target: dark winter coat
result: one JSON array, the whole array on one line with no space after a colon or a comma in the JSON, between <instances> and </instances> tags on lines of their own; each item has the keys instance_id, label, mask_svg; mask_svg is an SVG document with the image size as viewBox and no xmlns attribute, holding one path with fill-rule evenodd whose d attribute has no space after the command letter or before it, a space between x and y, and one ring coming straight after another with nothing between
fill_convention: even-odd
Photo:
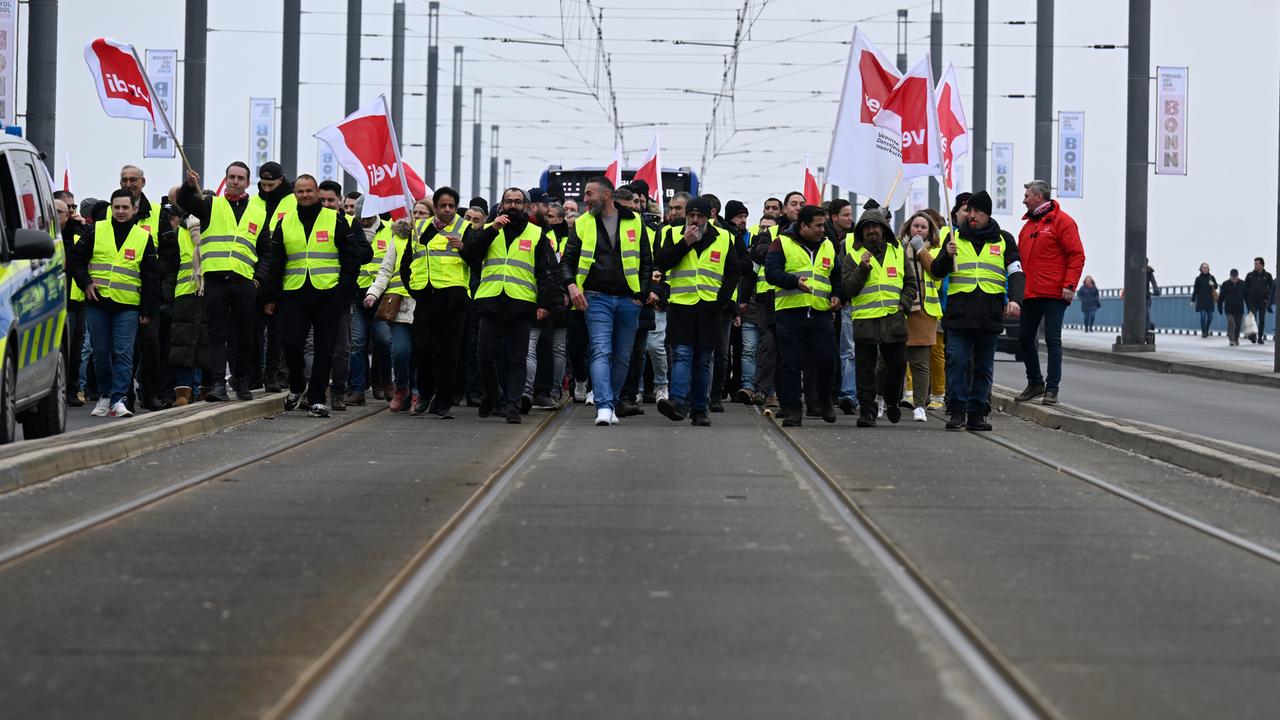
<instances>
[{"instance_id":1,"label":"dark winter coat","mask_svg":"<svg viewBox=\"0 0 1280 720\"><path fill-rule=\"evenodd\" d=\"M1212 312L1215 307L1214 291L1218 290L1218 283L1211 273L1199 273L1195 280L1191 299L1197 312Z\"/></svg>"},{"instance_id":2,"label":"dark winter coat","mask_svg":"<svg viewBox=\"0 0 1280 720\"><path fill-rule=\"evenodd\" d=\"M715 301L700 301L692 305L669 304L666 331L667 342L672 345L689 345L702 348L715 347L719 342L724 313L734 308L733 296L738 284L740 264L737 249L738 245L731 236L728 255L724 264L723 280ZM654 257L656 267L666 273L671 271L691 250L701 254L716 240L718 235L729 231L708 224L708 230L700 240L692 245L682 241L664 243Z\"/></svg>"},{"instance_id":3,"label":"dark winter coat","mask_svg":"<svg viewBox=\"0 0 1280 720\"><path fill-rule=\"evenodd\" d=\"M1099 290L1096 286L1090 287L1082 284L1077 292L1077 298L1080 302L1082 311L1087 312L1099 310L1101 303Z\"/></svg>"},{"instance_id":4,"label":"dark winter coat","mask_svg":"<svg viewBox=\"0 0 1280 720\"><path fill-rule=\"evenodd\" d=\"M888 244L898 245L899 241L894 235L882 211L878 207L864 211L854 228L855 244L858 257L845 253L841 261L842 271L842 296L851 300L861 292L870 276L871 268L862 266L859 262L862 250L869 251L879 262L883 262ZM855 342L883 344L907 342L908 336L907 319L916 296L916 280L912 262L904 262L903 285L898 312L883 317L853 320L853 335ZM873 223L881 227L881 241L874 246L865 239L865 229Z\"/></svg>"},{"instance_id":5,"label":"dark winter coat","mask_svg":"<svg viewBox=\"0 0 1280 720\"><path fill-rule=\"evenodd\" d=\"M206 368L208 364L208 348L209 344L203 296L192 294L174 298L171 319L171 337L168 361L170 365L176 368Z\"/></svg>"},{"instance_id":6,"label":"dark winter coat","mask_svg":"<svg viewBox=\"0 0 1280 720\"><path fill-rule=\"evenodd\" d=\"M956 239L956 243L971 243L978 254L982 255L984 246L1003 237L1005 244L1003 258L1007 273L1005 295L994 295L979 291L948 295L942 323L943 330L953 331L974 331L999 334L1004 330L1003 319L1006 301L1021 303L1023 296L1024 280L1017 243L1011 234L1001 229L995 220L991 219L985 228L969 228ZM940 280L946 277L955 269L955 259L944 250L934 260L930 270L934 277Z\"/></svg>"},{"instance_id":7,"label":"dark winter coat","mask_svg":"<svg viewBox=\"0 0 1280 720\"><path fill-rule=\"evenodd\" d=\"M1245 290L1245 283L1237 277L1230 278L1219 287L1219 297L1217 305L1218 312L1228 315L1240 316L1244 314L1246 305Z\"/></svg>"},{"instance_id":8,"label":"dark winter coat","mask_svg":"<svg viewBox=\"0 0 1280 720\"><path fill-rule=\"evenodd\" d=\"M1261 271L1249 271L1244 280L1244 291L1249 308L1268 307L1274 304L1274 285L1272 275L1265 269Z\"/></svg>"}]
</instances>

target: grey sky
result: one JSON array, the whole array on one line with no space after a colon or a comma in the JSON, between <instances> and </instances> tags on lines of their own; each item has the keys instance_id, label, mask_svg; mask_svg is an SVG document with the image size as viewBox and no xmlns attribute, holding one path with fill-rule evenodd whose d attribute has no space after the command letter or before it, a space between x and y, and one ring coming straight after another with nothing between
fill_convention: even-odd
<instances>
[{"instance_id":1,"label":"grey sky","mask_svg":"<svg viewBox=\"0 0 1280 720\"><path fill-rule=\"evenodd\" d=\"M1165 284L1190 283L1200 262L1208 261L1221 281L1233 265L1245 272L1255 254L1274 259L1278 103L1280 8L1277 3L1224 0L1207 12L1203 3L1174 0L1154 3L1152 65L1188 65L1188 177L1150 177L1149 248L1158 278ZM806 152L815 167L825 162L854 20L891 56L895 53L895 10L904 3L910 10L909 61L928 51L928 3L752 0L750 14L758 17L740 52L733 104L721 104L720 152L706 165L703 190L747 202L754 219L765 197L800 188ZM583 2L484 0L456 3L442 2L440 119L437 181L448 180L453 45L465 45L462 194L470 195L472 87L484 86L482 192L488 194L489 124L500 124L499 156L512 159L512 183L530 188L547 164L606 165L613 151L612 127L566 52L557 47L480 39L560 39L563 13L578 17ZM726 47L652 41L732 42L737 1L604 0L604 42L611 64L629 166L639 162L660 122L664 165L700 168L715 91L719 93ZM1127 42L1127 4L1098 0L1057 2L1054 109L1086 112L1084 199L1063 202L1078 220L1089 258L1086 270L1105 287L1122 282L1126 51L1081 49L1082 44ZM183 3L176 0L134 0L124 4L63 0L60 9L57 170L69 155L77 194L104 196L116 185L120 165L131 162L145 168L154 197L179 180L180 160L141 160L142 124L103 115L81 55L84 42L102 35L150 48L183 48ZM249 96L280 96L281 0L210 2L206 184L212 187L226 162L247 157ZM313 170L318 149L310 134L343 116L345 1L304 0L298 169ZM1005 20L1034 20L1034 1L991 0L991 95L1034 93L1034 26L998 25ZM1030 180L1033 161L1033 100L991 98L988 141L1015 143L1015 177ZM969 115L972 84L972 41L972 3L944 0L944 63L955 63ZM426 75L427 0L408 0L406 91L422 93ZM364 26L363 57L389 57L392 0L364 0ZM389 90L390 63L368 59L362 63L362 102ZM425 98L407 97L402 143L421 144L425 136ZM421 170L425 150L407 146L404 157ZM1261 200L1261 218L1239 213L1256 199ZM571 28L573 56L590 54ZM25 29L20 34L19 69L25 73ZM1016 234L1020 218L996 218ZM25 78L19 83L19 110L25 110ZM597 67L584 61L580 72L593 78ZM184 86L179 75L178 132Z\"/></svg>"}]
</instances>

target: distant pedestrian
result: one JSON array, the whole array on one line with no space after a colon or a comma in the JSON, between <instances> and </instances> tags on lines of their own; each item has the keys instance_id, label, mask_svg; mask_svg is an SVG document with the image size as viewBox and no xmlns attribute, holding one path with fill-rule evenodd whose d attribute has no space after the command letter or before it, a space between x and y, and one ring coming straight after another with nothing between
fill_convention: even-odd
<instances>
[{"instance_id":1,"label":"distant pedestrian","mask_svg":"<svg viewBox=\"0 0 1280 720\"><path fill-rule=\"evenodd\" d=\"M1244 282L1244 290L1248 309L1255 317L1258 327L1258 333L1255 342L1259 344L1264 343L1266 339L1265 328L1266 315L1269 310L1274 310L1274 283L1272 275L1265 269L1265 260L1261 257L1255 257L1254 262L1254 269L1246 275Z\"/></svg>"},{"instance_id":2,"label":"distant pedestrian","mask_svg":"<svg viewBox=\"0 0 1280 720\"><path fill-rule=\"evenodd\" d=\"M1220 287L1217 305L1218 311L1226 316L1227 322L1227 334L1230 346L1238 346L1242 318L1246 308L1245 297L1245 283L1239 276L1239 270L1234 268L1230 272L1230 277Z\"/></svg>"},{"instance_id":3,"label":"distant pedestrian","mask_svg":"<svg viewBox=\"0 0 1280 720\"><path fill-rule=\"evenodd\" d=\"M1218 283L1210 271L1208 263L1201 263L1199 273L1194 282L1191 302L1199 317L1202 338L1209 338L1209 329L1212 323L1218 292Z\"/></svg>"},{"instance_id":4,"label":"distant pedestrian","mask_svg":"<svg viewBox=\"0 0 1280 720\"><path fill-rule=\"evenodd\" d=\"M1149 265L1149 257L1145 262L1146 283L1145 288L1145 298L1148 320L1148 331L1153 332L1156 328L1154 321L1151 315L1152 298L1161 296L1161 290L1155 278L1154 270L1150 264Z\"/></svg>"},{"instance_id":5,"label":"distant pedestrian","mask_svg":"<svg viewBox=\"0 0 1280 720\"><path fill-rule=\"evenodd\" d=\"M1080 302L1086 332L1093 332L1097 312L1100 307L1100 293L1095 281L1091 276L1086 276L1077 292L1077 298Z\"/></svg>"},{"instance_id":6,"label":"distant pedestrian","mask_svg":"<svg viewBox=\"0 0 1280 720\"><path fill-rule=\"evenodd\" d=\"M1043 396L1043 404L1057 404L1062 362L1061 329L1064 314L1074 295L1086 259L1076 223L1050 196L1048 183L1042 180L1033 180L1025 185L1024 202L1028 212L1024 216L1025 223L1018 237L1018 247L1025 279L1025 298L1021 306L1019 341L1026 371L1027 386L1016 399L1026 401ZM1043 321L1048 360L1047 376L1041 375L1037 336Z\"/></svg>"}]
</instances>

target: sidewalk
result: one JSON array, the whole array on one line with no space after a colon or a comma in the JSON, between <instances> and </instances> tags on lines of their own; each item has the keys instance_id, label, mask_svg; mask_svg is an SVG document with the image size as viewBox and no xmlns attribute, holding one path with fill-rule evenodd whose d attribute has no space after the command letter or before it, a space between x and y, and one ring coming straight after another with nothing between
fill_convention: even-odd
<instances>
[{"instance_id":1,"label":"sidewalk","mask_svg":"<svg viewBox=\"0 0 1280 720\"><path fill-rule=\"evenodd\" d=\"M1088 334L1080 330L1063 328L1064 354L1069 357L1077 357L1168 373L1188 374L1207 378L1275 387L1280 387L1280 375L1272 371L1275 349L1271 343L1256 345L1244 340L1239 346L1230 347L1224 337L1214 336L1205 339L1195 335L1157 334L1155 352L1119 353L1111 351L1117 336L1113 332L1097 331Z\"/></svg>"}]
</instances>

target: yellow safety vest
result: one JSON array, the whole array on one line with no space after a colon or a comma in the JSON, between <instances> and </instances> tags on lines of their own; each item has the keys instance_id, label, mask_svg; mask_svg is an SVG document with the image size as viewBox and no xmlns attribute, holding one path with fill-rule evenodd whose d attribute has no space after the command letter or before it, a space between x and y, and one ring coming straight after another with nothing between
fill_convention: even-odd
<instances>
[{"instance_id":1,"label":"yellow safety vest","mask_svg":"<svg viewBox=\"0 0 1280 720\"><path fill-rule=\"evenodd\" d=\"M161 231L160 224L160 218L161 208L155 204L151 204L151 213L147 216L138 218L136 223L147 233L153 248L158 250L158 238Z\"/></svg>"},{"instance_id":2,"label":"yellow safety vest","mask_svg":"<svg viewBox=\"0 0 1280 720\"><path fill-rule=\"evenodd\" d=\"M765 270L763 264L756 264L754 268L756 275L756 283L755 294L760 295L776 291L776 287L767 282L765 275ZM770 235L772 239L777 239L779 225L775 225L767 228L766 233ZM760 232L760 228L758 224L751 227L751 234L753 238Z\"/></svg>"},{"instance_id":3,"label":"yellow safety vest","mask_svg":"<svg viewBox=\"0 0 1280 720\"><path fill-rule=\"evenodd\" d=\"M217 196L211 200L209 226L202 231L200 247L202 273L229 271L238 274L247 279L252 279L257 261L256 245L257 239L267 221L265 205L260 200L255 204L252 198L237 221L230 202L223 197Z\"/></svg>"},{"instance_id":4,"label":"yellow safety vest","mask_svg":"<svg viewBox=\"0 0 1280 720\"><path fill-rule=\"evenodd\" d=\"M71 287L69 297L69 301L84 302L85 298L85 294L78 284L73 281L70 283ZM70 239L71 248L79 241L81 236L73 233ZM64 258L69 257L70 248L64 248ZM64 246L68 239L64 234Z\"/></svg>"},{"instance_id":5,"label":"yellow safety vest","mask_svg":"<svg viewBox=\"0 0 1280 720\"><path fill-rule=\"evenodd\" d=\"M180 263L176 274L175 297L181 297L196 294L196 285L194 281L194 244L189 230L185 227L179 227L177 231L177 239L180 256Z\"/></svg>"},{"instance_id":6,"label":"yellow safety vest","mask_svg":"<svg viewBox=\"0 0 1280 720\"><path fill-rule=\"evenodd\" d=\"M268 228L273 233L283 218L294 213L297 206L296 196L291 193L281 198L270 218L267 218ZM266 218L266 203L258 193L250 197L247 212L250 208L256 212L260 212L262 217Z\"/></svg>"},{"instance_id":7,"label":"yellow safety vest","mask_svg":"<svg viewBox=\"0 0 1280 720\"><path fill-rule=\"evenodd\" d=\"M372 285L384 257L393 244L391 224L384 221L372 240L373 257L371 261L361 266L357 279L358 288L367 289Z\"/></svg>"},{"instance_id":8,"label":"yellow safety vest","mask_svg":"<svg viewBox=\"0 0 1280 720\"><path fill-rule=\"evenodd\" d=\"M527 223L523 231L509 244L505 228L499 230L498 235L490 244L482 266L480 282L476 295L477 299L495 297L503 293L514 299L533 303L537 302L537 289L535 272L536 260L535 252L543 230L532 223Z\"/></svg>"},{"instance_id":9,"label":"yellow safety vest","mask_svg":"<svg viewBox=\"0 0 1280 720\"><path fill-rule=\"evenodd\" d=\"M402 261L405 247L408 243L408 239L392 236L391 241L393 245L396 257L394 268L385 291L386 293L408 297L409 293L403 282L399 269Z\"/></svg>"},{"instance_id":10,"label":"yellow safety vest","mask_svg":"<svg viewBox=\"0 0 1280 720\"><path fill-rule=\"evenodd\" d=\"M921 304L923 311L928 315L935 318L941 318L943 314L940 299L940 293L941 281L934 279L929 268L921 263L921 284L923 288L924 294ZM939 252L944 251L939 248Z\"/></svg>"},{"instance_id":11,"label":"yellow safety vest","mask_svg":"<svg viewBox=\"0 0 1280 720\"><path fill-rule=\"evenodd\" d=\"M280 222L286 256L283 289L289 291L301 289L308 279L315 289L324 290L336 287L340 271L339 254L336 244L337 212L327 208L321 208L314 224L310 236L306 236L303 224L295 213L286 214Z\"/></svg>"},{"instance_id":12,"label":"yellow safety vest","mask_svg":"<svg viewBox=\"0 0 1280 720\"><path fill-rule=\"evenodd\" d=\"M693 249L686 253L679 263L666 274L670 287L670 303L677 305L692 306L700 301L715 302L724 281L724 272L730 249L729 233L708 223L708 227L715 233L715 239L700 255ZM683 227L672 227L669 236L669 242L683 242Z\"/></svg>"},{"instance_id":13,"label":"yellow safety vest","mask_svg":"<svg viewBox=\"0 0 1280 720\"><path fill-rule=\"evenodd\" d=\"M617 239L620 245L622 267L628 286L632 293L639 293L640 240L646 229L638 213L633 213L631 218L619 218L618 233ZM590 213L585 213L575 220L574 228L581 245L576 276L576 284L582 289L593 263L597 242L597 217Z\"/></svg>"},{"instance_id":14,"label":"yellow safety vest","mask_svg":"<svg viewBox=\"0 0 1280 720\"><path fill-rule=\"evenodd\" d=\"M823 311L830 310L830 300L832 289L828 279L835 260L834 246L829 239L824 238L817 252L811 255L800 243L786 235L781 235L781 242L786 262L785 271L808 281L812 292L807 292L802 289L777 289L774 298L774 310L782 310L798 308L811 308Z\"/></svg>"},{"instance_id":15,"label":"yellow safety vest","mask_svg":"<svg viewBox=\"0 0 1280 720\"><path fill-rule=\"evenodd\" d=\"M420 290L428 286L438 289L464 287L470 295L470 268L462 258L459 250L448 248L450 238L461 238L465 232L466 226L462 216L455 216L454 220L436 233L425 245L415 240L413 257L410 268L410 289ZM419 221L414 238L421 238L431 219Z\"/></svg>"},{"instance_id":16,"label":"yellow safety vest","mask_svg":"<svg viewBox=\"0 0 1280 720\"><path fill-rule=\"evenodd\" d=\"M860 293L851 300L852 320L864 320L888 316L898 312L903 286L904 269L905 261L901 244L891 241L886 245L883 264L872 255L870 259L871 271ZM854 260L858 260L859 256L854 256Z\"/></svg>"},{"instance_id":17,"label":"yellow safety vest","mask_svg":"<svg viewBox=\"0 0 1280 720\"><path fill-rule=\"evenodd\" d=\"M971 292L976 288L987 294L1002 295L1005 291L1006 272L1004 261L1005 240L1001 235L997 241L986 244L980 254L971 242L956 238L957 253L954 259L955 267L949 278L948 296Z\"/></svg>"},{"instance_id":18,"label":"yellow safety vest","mask_svg":"<svg viewBox=\"0 0 1280 720\"><path fill-rule=\"evenodd\" d=\"M141 262L150 238L149 234L139 225L133 225L124 243L117 249L113 227L110 219L95 223L94 247L88 270L100 296L123 305L140 305L142 281Z\"/></svg>"}]
</instances>

